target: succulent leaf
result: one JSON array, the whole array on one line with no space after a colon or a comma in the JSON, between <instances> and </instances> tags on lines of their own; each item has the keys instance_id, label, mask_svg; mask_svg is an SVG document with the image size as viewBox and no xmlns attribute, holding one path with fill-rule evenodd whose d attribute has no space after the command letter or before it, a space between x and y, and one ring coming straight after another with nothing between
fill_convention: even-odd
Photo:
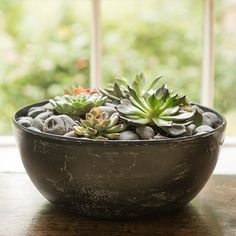
<instances>
[{"instance_id":1,"label":"succulent leaf","mask_svg":"<svg viewBox=\"0 0 236 236\"><path fill-rule=\"evenodd\" d=\"M183 125L174 125L168 128L165 127L163 128L166 132L167 133L172 136L175 137L179 136L185 133L186 131L186 127Z\"/></svg>"},{"instance_id":2,"label":"succulent leaf","mask_svg":"<svg viewBox=\"0 0 236 236\"><path fill-rule=\"evenodd\" d=\"M202 125L203 121L203 118L200 112L199 112L196 108L195 113L193 117L193 120L194 124L198 127L198 126Z\"/></svg>"},{"instance_id":3,"label":"succulent leaf","mask_svg":"<svg viewBox=\"0 0 236 236\"><path fill-rule=\"evenodd\" d=\"M173 120L173 119L177 121L187 120L192 117L194 116L195 111L191 112L184 112L180 113L177 115L163 116L165 120Z\"/></svg>"},{"instance_id":4,"label":"succulent leaf","mask_svg":"<svg viewBox=\"0 0 236 236\"><path fill-rule=\"evenodd\" d=\"M111 133L120 132L126 129L127 127L127 125L125 124L118 124L118 125L111 127L106 130L107 133Z\"/></svg>"},{"instance_id":5,"label":"succulent leaf","mask_svg":"<svg viewBox=\"0 0 236 236\"><path fill-rule=\"evenodd\" d=\"M160 76L155 79L153 81L148 87L146 90L145 94L154 89L155 89L155 88L157 84L161 78L163 76Z\"/></svg>"},{"instance_id":6,"label":"succulent leaf","mask_svg":"<svg viewBox=\"0 0 236 236\"><path fill-rule=\"evenodd\" d=\"M165 109L162 113L162 115L168 116L169 115L174 115L175 114L179 111L180 107L178 106L174 107L172 107Z\"/></svg>"},{"instance_id":7,"label":"succulent leaf","mask_svg":"<svg viewBox=\"0 0 236 236\"><path fill-rule=\"evenodd\" d=\"M112 100L119 102L120 100L120 98L115 96L114 93L114 91L110 91L106 89L102 90L104 89L100 89L100 92L104 95L111 99Z\"/></svg>"},{"instance_id":8,"label":"succulent leaf","mask_svg":"<svg viewBox=\"0 0 236 236\"><path fill-rule=\"evenodd\" d=\"M114 93L116 97L124 98L124 96L122 92L117 83L114 83Z\"/></svg>"},{"instance_id":9,"label":"succulent leaf","mask_svg":"<svg viewBox=\"0 0 236 236\"><path fill-rule=\"evenodd\" d=\"M152 120L155 124L156 126L161 127L171 127L173 123L174 122L166 120L159 118L152 118Z\"/></svg>"}]
</instances>

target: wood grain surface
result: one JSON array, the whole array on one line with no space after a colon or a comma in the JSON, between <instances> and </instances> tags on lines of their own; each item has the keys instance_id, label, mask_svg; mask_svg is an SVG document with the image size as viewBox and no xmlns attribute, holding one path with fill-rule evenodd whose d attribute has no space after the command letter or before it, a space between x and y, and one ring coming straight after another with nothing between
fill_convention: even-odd
<instances>
[{"instance_id":1,"label":"wood grain surface","mask_svg":"<svg viewBox=\"0 0 236 236\"><path fill-rule=\"evenodd\" d=\"M212 176L207 185L199 195L189 204L183 210L166 215L158 216L154 218L131 221L115 221L81 217L75 214L64 211L56 207L43 198L33 185L26 174L6 174L2 173L0 176L0 236L13 236L30 235L34 236L57 235L68 236L72 235L87 236L128 236L133 235L137 236L156 235L162 235L173 236L178 235L185 236L189 235L194 236L219 236L223 235L228 236L236 236L236 176Z\"/></svg>"}]
</instances>

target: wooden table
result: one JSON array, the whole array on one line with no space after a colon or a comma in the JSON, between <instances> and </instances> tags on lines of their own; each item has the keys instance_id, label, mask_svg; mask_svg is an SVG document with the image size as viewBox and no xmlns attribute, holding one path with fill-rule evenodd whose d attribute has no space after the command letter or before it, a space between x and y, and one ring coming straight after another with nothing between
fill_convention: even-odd
<instances>
[{"instance_id":1,"label":"wooden table","mask_svg":"<svg viewBox=\"0 0 236 236\"><path fill-rule=\"evenodd\" d=\"M0 236L13 236L30 235L34 236L41 235L56 235L71 236L69 235L90 236L116 236L123 235L127 236L132 235L138 236L155 235L162 235L173 236L177 235L206 236L211 235L216 236L220 235L231 236L236 236L236 176L212 176L209 182L202 192L187 206L181 211L153 219L129 221L117 221L94 219L79 217L78 215L62 211L51 204L41 196L30 181L26 174L12 174L0 174Z\"/></svg>"}]
</instances>

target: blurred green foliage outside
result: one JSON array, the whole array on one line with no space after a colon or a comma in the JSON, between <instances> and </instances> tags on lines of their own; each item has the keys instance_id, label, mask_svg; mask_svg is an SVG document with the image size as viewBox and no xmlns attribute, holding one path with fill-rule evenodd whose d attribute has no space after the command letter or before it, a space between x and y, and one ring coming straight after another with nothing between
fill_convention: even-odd
<instances>
[{"instance_id":1,"label":"blurred green foliage outside","mask_svg":"<svg viewBox=\"0 0 236 236\"><path fill-rule=\"evenodd\" d=\"M7 135L11 133L11 116L19 107L63 93L63 88L67 88L74 84L89 87L90 26L91 5L89 0L76 0L72 1L58 0L37 1L33 0L0 0L0 135ZM159 75L163 75L162 81L175 90L186 94L194 102L200 102L201 78L202 43L202 2L194 0L175 1L157 0L102 0L103 52L102 64L104 85L112 81L117 74L130 78L140 71L144 71L148 79L152 79ZM217 1L216 18L216 61L215 108L226 115L229 120L228 134L236 134L234 123L236 119L236 64L236 39L236 32L227 31L227 27L223 24L225 15L230 7L221 0Z\"/></svg>"}]
</instances>

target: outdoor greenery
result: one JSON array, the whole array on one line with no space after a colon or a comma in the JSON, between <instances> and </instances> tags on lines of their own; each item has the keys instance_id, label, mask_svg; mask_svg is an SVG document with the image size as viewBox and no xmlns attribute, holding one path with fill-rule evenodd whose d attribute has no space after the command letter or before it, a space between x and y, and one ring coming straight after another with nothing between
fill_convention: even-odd
<instances>
[{"instance_id":1,"label":"outdoor greenery","mask_svg":"<svg viewBox=\"0 0 236 236\"><path fill-rule=\"evenodd\" d=\"M0 7L0 135L6 135L11 133L11 117L18 108L33 102L50 98L63 93L63 88L68 88L73 84L79 85L83 87L89 87L90 26L90 0L76 0L72 1L58 0L37 1L33 0L0 0ZM104 84L111 82L115 75L124 75L128 78L144 70L147 78L152 78L161 73L164 77L163 83L189 97L194 102L200 102L201 76L202 42L202 2L194 0L175 1L157 0L103 0L102 5L103 21L103 78ZM234 122L236 118L236 72L236 43L236 30L232 32L228 30L224 23L225 16L229 7L225 1L219 0L217 4L216 19L216 60L215 109L229 117L229 134L235 134Z\"/></svg>"}]
</instances>

